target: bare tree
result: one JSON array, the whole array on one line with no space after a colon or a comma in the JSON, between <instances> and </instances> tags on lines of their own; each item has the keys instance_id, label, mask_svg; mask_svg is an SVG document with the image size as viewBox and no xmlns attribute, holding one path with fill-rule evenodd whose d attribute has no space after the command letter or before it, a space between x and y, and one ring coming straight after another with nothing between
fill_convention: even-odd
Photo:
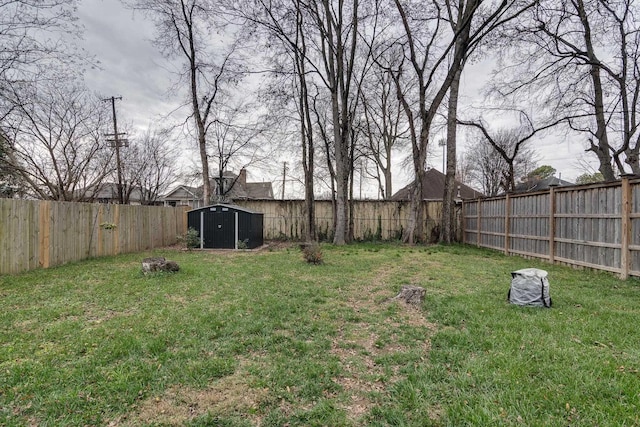
<instances>
[{"instance_id":1,"label":"bare tree","mask_svg":"<svg viewBox=\"0 0 640 427\"><path fill-rule=\"evenodd\" d=\"M79 86L52 85L34 90L27 97L22 93L12 101L15 107L5 120L7 134L12 146L8 159L8 166L19 174L34 195L40 198L66 201L83 200L90 197L95 190L111 171L111 152L104 149L102 132L109 119L108 115L99 99Z\"/></svg>"},{"instance_id":2,"label":"bare tree","mask_svg":"<svg viewBox=\"0 0 640 427\"><path fill-rule=\"evenodd\" d=\"M137 191L141 204L155 204L161 195L176 178L178 167L175 160L178 156L178 149L170 131L149 128L141 135L130 138L130 146L126 149L123 160L124 192L126 199L125 203L129 203L132 194Z\"/></svg>"},{"instance_id":3,"label":"bare tree","mask_svg":"<svg viewBox=\"0 0 640 427\"><path fill-rule=\"evenodd\" d=\"M348 225L349 215L349 179L353 165L352 161L350 133L353 125L355 108L357 104L356 53L359 47L359 26L361 22L361 5L359 0L353 0L350 4L328 0L322 0L315 4L310 4L311 8L310 12L317 26L319 38L316 42L319 48L320 59L316 69L323 71L319 75L330 94L332 133L335 161L336 195L336 220L334 230L334 244L340 245L349 241L349 229ZM365 68L366 64L359 63L360 69Z\"/></svg>"},{"instance_id":4,"label":"bare tree","mask_svg":"<svg viewBox=\"0 0 640 427\"><path fill-rule=\"evenodd\" d=\"M474 164L472 158L464 152L458 154L458 159L456 163L457 167L457 171L456 175L458 180L462 183L469 186L475 186L474 181L473 172Z\"/></svg>"},{"instance_id":5,"label":"bare tree","mask_svg":"<svg viewBox=\"0 0 640 427\"><path fill-rule=\"evenodd\" d=\"M499 71L494 90L500 95L513 98L531 97L531 102L538 98L540 107L551 111L552 115L568 117L568 125L572 129L586 135L587 151L594 153L599 160L599 171L607 181L616 179L616 169L624 171L626 162L632 171L640 170L638 159L638 102L640 90L640 70L637 65L640 54L640 41L637 30L639 25L637 5L631 0L610 1L600 0L588 2L577 0L566 2L548 0L538 2L535 8L513 27L508 35L512 43L502 50L505 64Z\"/></svg>"},{"instance_id":6,"label":"bare tree","mask_svg":"<svg viewBox=\"0 0 640 427\"><path fill-rule=\"evenodd\" d=\"M0 197L12 198L24 194L24 186L17 170L17 169L12 166L11 159L13 156L13 147L10 140L0 128Z\"/></svg>"},{"instance_id":7,"label":"bare tree","mask_svg":"<svg viewBox=\"0 0 640 427\"><path fill-rule=\"evenodd\" d=\"M469 160L478 164L477 168L474 168L475 175L481 183L485 194L492 196L498 194L499 191L509 192L515 189L516 178L522 171L519 166L526 165L532 160L534 153L525 145L537 132L524 127L514 128L503 128L492 131L483 124L478 122L459 122L464 125L470 126L480 131L483 138L481 143L475 145L468 156Z\"/></svg>"},{"instance_id":8,"label":"bare tree","mask_svg":"<svg viewBox=\"0 0 640 427\"><path fill-rule=\"evenodd\" d=\"M233 165L239 170L252 164L256 164L273 157L273 146L270 142L267 121L260 117L256 117L256 106L249 103L239 103L235 105L218 106L214 113L214 118L210 125L210 138L212 147L210 157L218 165L218 172L215 198L220 202L226 201L240 175L236 175L234 179L228 182L225 178L225 174Z\"/></svg>"},{"instance_id":9,"label":"bare tree","mask_svg":"<svg viewBox=\"0 0 640 427\"><path fill-rule=\"evenodd\" d=\"M423 225L420 219L422 215L422 184L425 168L431 129L443 100L451 87L457 80L466 60L469 45L484 34L487 26L496 20L507 3L505 1L497 5L497 9L480 17L478 13L481 2L477 0L461 1L456 9L447 3L448 7L443 8L440 2L433 1L418 8L416 4L410 1L393 0L401 23L402 35L393 45L401 47L403 55L402 60L396 64L382 65L391 72L409 124L413 158L413 170L415 179L412 191L409 223L402 240L412 243L423 238ZM415 79L417 88L416 92L417 104L413 106L403 85L407 66ZM475 27L472 22L477 16L483 22Z\"/></svg>"},{"instance_id":10,"label":"bare tree","mask_svg":"<svg viewBox=\"0 0 640 427\"><path fill-rule=\"evenodd\" d=\"M28 126L34 128L33 124L28 124L31 119L37 121L40 127L55 127L53 123L45 124L42 119L44 110L34 99L41 94L35 89L42 85L44 93L51 88L46 85L62 86L68 84L70 78L78 74L82 67L80 63L90 61L86 55L80 55L75 42L80 33L75 14L77 5L77 0L9 0L0 2L0 134L0 180L4 195L34 193L43 197L75 197L68 194L60 195L58 190L48 191L44 182L36 177L45 175L51 177L50 171L31 171L29 163L38 161L27 156L23 163L22 156L29 153L23 151ZM39 101L50 105L50 101L43 96ZM65 127L70 123L61 123L58 127ZM36 151L31 155L40 156L40 152ZM34 141L30 141L35 146L39 145ZM35 175L26 177L30 172ZM39 193L36 188L44 193Z\"/></svg>"},{"instance_id":11,"label":"bare tree","mask_svg":"<svg viewBox=\"0 0 640 427\"><path fill-rule=\"evenodd\" d=\"M294 72L305 79L299 78L300 100L304 137L307 142L313 131L310 113L310 103L314 95L309 93L310 82L327 94L330 110L328 129L332 132L326 135L331 143L332 153L326 158L333 158L335 175L336 214L334 244L343 244L348 241L349 191L349 181L352 165L350 132L352 127L357 99L358 82L367 64L356 60L356 54L362 45L359 30L362 19L362 5L359 0L349 2L322 0L312 2L293 0L271 2L261 1L243 5L254 11L250 16L235 9L235 13L254 23L258 23L286 44L294 59ZM254 4L258 5L258 10L252 9Z\"/></svg>"},{"instance_id":12,"label":"bare tree","mask_svg":"<svg viewBox=\"0 0 640 427\"><path fill-rule=\"evenodd\" d=\"M261 49L266 61L254 60L251 67L253 72L271 77L259 90L259 98L265 102L265 106L272 114L271 126L276 125L282 132L279 139L281 143L291 143L291 135L293 124L298 122L303 161L301 165L304 175L307 225L305 234L310 241L315 235L314 227L313 182L314 160L313 134L308 107L307 94L307 79L305 51L305 22L300 1L251 2L221 1L220 5L224 8L225 17L242 27L242 34L239 38L249 45L254 41ZM222 145L227 146L234 140L236 144L256 147L255 142L248 141L240 142L244 137L238 137L238 131L251 133L250 128L257 133L257 124L248 125L237 122L231 123L227 117L220 120L212 119L211 134L212 142L227 141L211 151L209 158L218 162L217 191L216 197L223 198L231 189L233 183L222 177L231 159ZM239 166L244 166L236 153L233 163ZM222 128L233 130L236 136L232 137ZM266 138L262 135L260 143L264 145ZM222 106L229 113L233 109Z\"/></svg>"},{"instance_id":13,"label":"bare tree","mask_svg":"<svg viewBox=\"0 0 640 427\"><path fill-rule=\"evenodd\" d=\"M482 44L487 44L487 39L492 39L497 29L513 21L536 4L536 0L506 0L482 6L482 2L466 1L454 2L446 0L447 20L454 34L459 34L454 40L453 58L462 57L460 65L454 74L450 85L447 116L447 161L445 187L443 199L443 223L440 241L450 243L454 240L455 232L455 217L454 213L456 185L457 157L457 117L459 88L462 72L467 61ZM469 24L471 28L469 32L463 31L467 19L473 19L475 14L475 20Z\"/></svg>"},{"instance_id":14,"label":"bare tree","mask_svg":"<svg viewBox=\"0 0 640 427\"><path fill-rule=\"evenodd\" d=\"M267 99L271 102L273 114L288 121L284 126L291 126L292 122L297 124L299 138L297 144L301 154L305 200L305 223L304 238L308 241L316 240L314 182L316 163L316 154L314 124L311 109L313 95L309 92L316 89L313 83L313 65L309 64L309 40L313 33L313 21L310 17L305 3L299 0L281 0L283 1L230 2L226 6L226 12L240 19L243 23L248 37L254 37L265 49L270 66L271 84L266 91ZM287 107L291 113L287 114Z\"/></svg>"},{"instance_id":15,"label":"bare tree","mask_svg":"<svg viewBox=\"0 0 640 427\"><path fill-rule=\"evenodd\" d=\"M191 114L195 127L195 132L202 170L203 188L203 197L206 204L210 202L212 196L207 145L207 138L212 119L212 109L217 98L222 91L225 84L238 76L227 75L233 48L228 49L226 53L216 52L211 42L215 35L216 25L214 18L219 13L217 1L209 0L130 0L129 4L135 8L145 11L155 24L157 32L155 41L165 55L172 58L177 57L185 61L182 77L187 83Z\"/></svg>"},{"instance_id":16,"label":"bare tree","mask_svg":"<svg viewBox=\"0 0 640 427\"><path fill-rule=\"evenodd\" d=\"M76 0L9 0L0 2L0 121L4 118L13 107L14 92L24 85L31 86L38 81L55 78L55 71L65 68L65 73L69 74L72 70L82 68L73 65L80 57L75 50L73 39L80 32L75 22Z\"/></svg>"},{"instance_id":17,"label":"bare tree","mask_svg":"<svg viewBox=\"0 0 640 427\"><path fill-rule=\"evenodd\" d=\"M360 106L361 115L359 124L366 142L362 148L363 155L374 163L375 170L372 176L378 182L379 192L383 198L390 199L393 194L392 177L392 156L394 151L400 149L406 144L408 132L400 101L397 96L393 80L389 72L379 68L371 72L363 84L363 88L360 92L361 101Z\"/></svg>"},{"instance_id":18,"label":"bare tree","mask_svg":"<svg viewBox=\"0 0 640 427\"><path fill-rule=\"evenodd\" d=\"M613 132L620 136L619 145L613 153L614 160L619 170L625 171L621 159L624 154L624 160L630 167L633 174L640 174L640 64L640 39L638 31L640 24L637 5L632 0L626 0L614 2L599 0L602 12L606 19L615 29L615 35L613 39L615 43L613 59L609 61L600 61L598 64L606 74L610 83L605 91L613 89L616 108L612 110L610 123Z\"/></svg>"},{"instance_id":19,"label":"bare tree","mask_svg":"<svg viewBox=\"0 0 640 427\"><path fill-rule=\"evenodd\" d=\"M467 185L476 185L481 188L484 195L492 197L506 191L508 179L508 164L504 159L488 142L484 137L479 138L474 138L469 141L467 148L468 152L465 156L463 161L457 164L464 166L467 171Z\"/></svg>"},{"instance_id":20,"label":"bare tree","mask_svg":"<svg viewBox=\"0 0 640 427\"><path fill-rule=\"evenodd\" d=\"M571 62L577 60L585 65L590 76L592 93L589 103L593 104L593 112L596 125L595 131L591 132L597 140L597 144L591 142L589 149L597 155L600 161L601 171L608 181L615 179L611 163L611 155L606 126L605 107L601 72L595 50L594 42L589 15L582 0L577 0L570 3L559 13L557 8L553 7L543 9L544 5L537 11L538 17L537 21L538 27L537 33L550 38L551 43L545 43L553 47L547 51L555 56Z\"/></svg>"}]
</instances>

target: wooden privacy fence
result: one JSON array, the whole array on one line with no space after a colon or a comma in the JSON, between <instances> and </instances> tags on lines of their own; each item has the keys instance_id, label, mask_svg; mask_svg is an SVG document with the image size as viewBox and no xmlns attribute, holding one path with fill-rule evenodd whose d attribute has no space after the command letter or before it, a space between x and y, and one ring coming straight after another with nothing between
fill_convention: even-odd
<instances>
[{"instance_id":1,"label":"wooden privacy fence","mask_svg":"<svg viewBox=\"0 0 640 427\"><path fill-rule=\"evenodd\" d=\"M502 197L464 201L463 206L463 242L502 251L506 254L514 254L545 259L551 262L558 262L614 272L626 279L629 275L640 276L640 180L625 178L617 182L582 186L554 187L544 192L513 194Z\"/></svg>"},{"instance_id":2,"label":"wooden privacy fence","mask_svg":"<svg viewBox=\"0 0 640 427\"><path fill-rule=\"evenodd\" d=\"M353 202L354 236L355 240L367 240L371 239L386 240L399 239L408 223L410 203L402 201L378 201L366 200ZM254 211L264 213L264 239L288 239L297 240L303 238L305 225L304 200L255 200L236 202L241 206ZM331 239L334 233L333 226L333 207L331 201L322 201L315 201L315 218L317 232L322 239ZM442 201L423 201L423 219L425 226L425 234L424 239L428 241L438 228L441 220Z\"/></svg>"},{"instance_id":3,"label":"wooden privacy fence","mask_svg":"<svg viewBox=\"0 0 640 427\"><path fill-rule=\"evenodd\" d=\"M178 236L186 231L186 216L184 208L43 201L7 199L0 199L0 274L15 273L41 267L45 268L92 257L140 251L175 244Z\"/></svg>"},{"instance_id":4,"label":"wooden privacy fence","mask_svg":"<svg viewBox=\"0 0 640 427\"><path fill-rule=\"evenodd\" d=\"M0 274L15 273L41 267L45 268L92 257L140 251L174 244L187 229L186 210L182 208L41 201L9 199L0 199ZM354 201L353 227L355 240L390 240L399 239L408 223L410 202L392 201ZM305 229L304 200L254 200L238 202L240 206L264 214L264 239L301 239ZM441 219L442 203L438 201L423 201L424 240L430 241L437 237ZM319 236L324 239L333 239L333 207L331 201L315 201L315 220Z\"/></svg>"}]
</instances>

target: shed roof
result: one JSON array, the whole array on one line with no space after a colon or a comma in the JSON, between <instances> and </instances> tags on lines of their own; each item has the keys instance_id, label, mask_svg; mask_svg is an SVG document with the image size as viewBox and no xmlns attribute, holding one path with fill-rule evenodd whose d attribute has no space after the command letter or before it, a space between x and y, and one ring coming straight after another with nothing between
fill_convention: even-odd
<instances>
[{"instance_id":1,"label":"shed roof","mask_svg":"<svg viewBox=\"0 0 640 427\"><path fill-rule=\"evenodd\" d=\"M230 204L219 203L211 205L202 207L188 211L189 212L191 212L203 210L209 210L210 208L217 207L224 207L235 210L241 211L252 214L258 214L262 215L262 213L253 211L243 207L236 205Z\"/></svg>"}]
</instances>

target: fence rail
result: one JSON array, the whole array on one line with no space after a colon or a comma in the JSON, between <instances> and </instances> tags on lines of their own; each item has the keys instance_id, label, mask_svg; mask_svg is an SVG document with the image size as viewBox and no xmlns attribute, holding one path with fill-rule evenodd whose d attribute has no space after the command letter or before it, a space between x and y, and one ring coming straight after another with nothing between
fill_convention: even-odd
<instances>
[{"instance_id":1,"label":"fence rail","mask_svg":"<svg viewBox=\"0 0 640 427\"><path fill-rule=\"evenodd\" d=\"M617 182L592 185L564 187L553 187L544 192L507 195L503 197L465 201L463 205L463 242L502 251L506 254L514 254L545 259L551 262L559 262L618 273L621 277L640 276L640 180L624 178Z\"/></svg>"},{"instance_id":2,"label":"fence rail","mask_svg":"<svg viewBox=\"0 0 640 427\"><path fill-rule=\"evenodd\" d=\"M0 199L0 274L16 273L41 267L45 268L92 257L140 251L175 244L179 235L183 234L186 229L186 216L183 208L82 203L5 199Z\"/></svg>"}]
</instances>

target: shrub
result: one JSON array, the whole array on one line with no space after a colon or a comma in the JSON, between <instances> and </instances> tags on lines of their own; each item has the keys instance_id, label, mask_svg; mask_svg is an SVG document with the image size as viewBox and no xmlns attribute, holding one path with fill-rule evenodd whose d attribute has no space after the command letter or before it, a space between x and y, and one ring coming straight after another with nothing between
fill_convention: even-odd
<instances>
[{"instance_id":1,"label":"shrub","mask_svg":"<svg viewBox=\"0 0 640 427\"><path fill-rule=\"evenodd\" d=\"M198 231L194 228L190 227L184 235L179 236L178 241L188 249L190 250L199 247L200 243L200 239Z\"/></svg>"},{"instance_id":2,"label":"shrub","mask_svg":"<svg viewBox=\"0 0 640 427\"><path fill-rule=\"evenodd\" d=\"M322 252L320 246L317 242L309 242L301 245L304 259L309 263L318 265L323 263L323 259Z\"/></svg>"}]
</instances>

